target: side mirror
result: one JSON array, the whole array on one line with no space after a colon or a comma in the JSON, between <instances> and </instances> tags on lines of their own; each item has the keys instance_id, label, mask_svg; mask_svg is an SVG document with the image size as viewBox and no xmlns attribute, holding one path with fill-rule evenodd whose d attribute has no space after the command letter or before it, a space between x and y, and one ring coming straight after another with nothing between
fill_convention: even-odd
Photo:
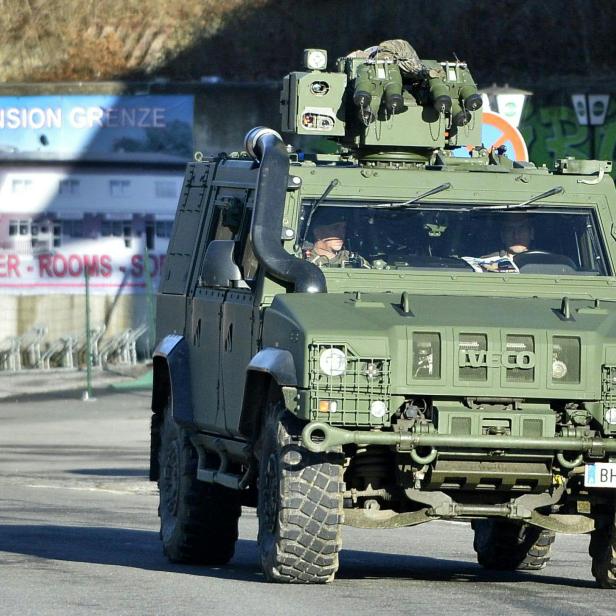
<instances>
[{"instance_id":1,"label":"side mirror","mask_svg":"<svg viewBox=\"0 0 616 616\"><path fill-rule=\"evenodd\" d=\"M212 287L222 287L226 288L235 287L246 288L247 286L243 279L239 268L235 263L233 259L235 244L234 240L213 240L209 245L205 254L202 266L200 279L202 285Z\"/></svg>"}]
</instances>

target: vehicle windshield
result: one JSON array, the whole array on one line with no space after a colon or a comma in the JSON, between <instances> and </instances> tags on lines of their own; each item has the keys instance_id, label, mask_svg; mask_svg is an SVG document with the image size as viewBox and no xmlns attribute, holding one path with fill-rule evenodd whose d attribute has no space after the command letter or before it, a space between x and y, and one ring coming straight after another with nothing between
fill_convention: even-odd
<instances>
[{"instance_id":1,"label":"vehicle windshield","mask_svg":"<svg viewBox=\"0 0 616 616\"><path fill-rule=\"evenodd\" d=\"M471 206L440 204L410 208L393 208L371 207L369 203L345 203L326 201L313 210L314 201L306 200L303 204L300 222L301 256L323 267L356 267L375 269L450 269L483 272L578 275L609 275L609 270L598 225L592 210L588 208L562 208L554 207L519 211L485 210Z\"/></svg>"}]
</instances>

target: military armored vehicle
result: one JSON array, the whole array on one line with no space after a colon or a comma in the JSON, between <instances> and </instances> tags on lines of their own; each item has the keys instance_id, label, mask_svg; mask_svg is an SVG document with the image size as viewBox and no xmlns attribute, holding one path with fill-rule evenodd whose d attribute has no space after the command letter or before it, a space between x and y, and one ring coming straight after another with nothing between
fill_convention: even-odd
<instances>
[{"instance_id":1,"label":"military armored vehicle","mask_svg":"<svg viewBox=\"0 0 616 616\"><path fill-rule=\"evenodd\" d=\"M330 152L310 155L286 145L277 132L260 126L246 135L245 152L208 158L188 164L157 301L157 346L154 356L150 478L159 482L162 545L171 561L222 564L233 558L241 506L257 506L258 546L265 579L276 582L325 583L335 578L343 524L366 528L414 526L440 519L471 521L478 562L487 569L540 569L546 565L555 533L588 533L593 574L601 588L616 588L616 193L607 161L563 159L552 169L506 158L501 149L487 150L481 143L482 101L466 63L419 60L409 45L395 41L339 59L329 72L325 50L306 50L305 70L285 76L281 96L282 130Z\"/></svg>"}]
</instances>

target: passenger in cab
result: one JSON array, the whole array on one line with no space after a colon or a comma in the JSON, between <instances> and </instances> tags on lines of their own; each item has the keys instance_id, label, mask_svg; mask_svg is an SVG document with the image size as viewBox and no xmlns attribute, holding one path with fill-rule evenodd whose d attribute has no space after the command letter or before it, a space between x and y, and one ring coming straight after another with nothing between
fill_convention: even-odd
<instances>
[{"instance_id":1,"label":"passenger in cab","mask_svg":"<svg viewBox=\"0 0 616 616\"><path fill-rule=\"evenodd\" d=\"M531 249L531 245L534 239L534 230L527 215L516 214L504 216L501 229L501 237L506 255L512 257L527 251Z\"/></svg>"}]
</instances>

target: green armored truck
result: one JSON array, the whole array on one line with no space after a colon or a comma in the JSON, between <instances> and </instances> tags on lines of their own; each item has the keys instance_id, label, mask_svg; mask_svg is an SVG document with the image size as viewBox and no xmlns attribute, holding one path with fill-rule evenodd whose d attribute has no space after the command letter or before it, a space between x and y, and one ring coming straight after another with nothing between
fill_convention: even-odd
<instances>
[{"instance_id":1,"label":"green armored truck","mask_svg":"<svg viewBox=\"0 0 616 616\"><path fill-rule=\"evenodd\" d=\"M305 70L285 76L280 101L283 131L330 148L331 153L309 155L285 144L277 132L261 126L247 133L244 152L188 163L157 301L157 346L154 356L150 477L159 484L163 552L174 562L224 564L233 557L241 506L257 506L258 546L265 579L278 582L325 583L336 576L343 524L366 528L414 526L440 519L470 521L479 564L490 569L543 569L556 532L589 534L593 574L601 588L616 588L616 197L608 161L563 159L552 169L509 160L500 149L486 150L481 143L482 101L466 63L419 60L408 42L390 41L339 60L330 72L324 50L305 51Z\"/></svg>"}]
</instances>

